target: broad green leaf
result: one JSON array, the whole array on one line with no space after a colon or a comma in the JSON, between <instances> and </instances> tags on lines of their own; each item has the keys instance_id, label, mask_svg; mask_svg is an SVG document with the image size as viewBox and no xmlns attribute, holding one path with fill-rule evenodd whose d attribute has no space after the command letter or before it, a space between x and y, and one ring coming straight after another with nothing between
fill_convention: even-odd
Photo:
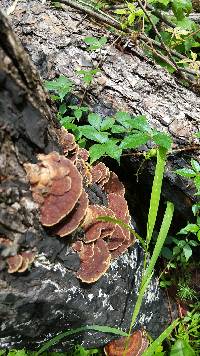
<instances>
[{"instance_id":1,"label":"broad green leaf","mask_svg":"<svg viewBox=\"0 0 200 356\"><path fill-rule=\"evenodd\" d=\"M18 350L12 349L14 350L10 350L8 353L8 356L27 356L27 354L25 350L24 349Z\"/></svg>"},{"instance_id":2,"label":"broad green leaf","mask_svg":"<svg viewBox=\"0 0 200 356\"><path fill-rule=\"evenodd\" d=\"M130 114L126 112L120 112L120 111L115 114L116 121L120 123L122 125L127 128L130 128L130 123L129 123L131 118Z\"/></svg>"},{"instance_id":3,"label":"broad green leaf","mask_svg":"<svg viewBox=\"0 0 200 356\"><path fill-rule=\"evenodd\" d=\"M90 159L90 163L92 164L101 157L105 155L106 150L104 146L104 144L96 144L92 145L89 149Z\"/></svg>"},{"instance_id":4,"label":"broad green leaf","mask_svg":"<svg viewBox=\"0 0 200 356\"><path fill-rule=\"evenodd\" d=\"M106 131L111 128L114 124L115 121L113 117L106 117L102 120L101 127L101 131Z\"/></svg>"},{"instance_id":5,"label":"broad green leaf","mask_svg":"<svg viewBox=\"0 0 200 356\"><path fill-rule=\"evenodd\" d=\"M79 121L82 116L82 112L83 113L81 109L82 108L76 108L78 109L74 110L74 114L75 118Z\"/></svg>"},{"instance_id":6,"label":"broad green leaf","mask_svg":"<svg viewBox=\"0 0 200 356\"><path fill-rule=\"evenodd\" d=\"M171 148L172 142L172 138L167 134L163 132L156 132L156 133L152 135L154 136L152 138L155 143L160 146L163 147L168 150Z\"/></svg>"},{"instance_id":7,"label":"broad green leaf","mask_svg":"<svg viewBox=\"0 0 200 356\"><path fill-rule=\"evenodd\" d=\"M128 23L130 26L134 24L135 18L135 13L131 13L128 17Z\"/></svg>"},{"instance_id":8,"label":"broad green leaf","mask_svg":"<svg viewBox=\"0 0 200 356\"><path fill-rule=\"evenodd\" d=\"M195 353L191 346L190 346L186 340L178 339L174 344L171 349L171 351L169 356L195 356Z\"/></svg>"},{"instance_id":9,"label":"broad green leaf","mask_svg":"<svg viewBox=\"0 0 200 356\"><path fill-rule=\"evenodd\" d=\"M196 176L196 172L194 170L187 168L181 168L183 169L178 169L174 172L181 176L188 178L194 178Z\"/></svg>"},{"instance_id":10,"label":"broad green leaf","mask_svg":"<svg viewBox=\"0 0 200 356\"><path fill-rule=\"evenodd\" d=\"M59 112L62 116L66 111L68 109L66 107L66 103L65 105L64 103L60 105L59 108Z\"/></svg>"},{"instance_id":11,"label":"broad green leaf","mask_svg":"<svg viewBox=\"0 0 200 356\"><path fill-rule=\"evenodd\" d=\"M83 40L86 44L91 45L92 44L93 45L98 43L98 39L95 37L85 37Z\"/></svg>"},{"instance_id":12,"label":"broad green leaf","mask_svg":"<svg viewBox=\"0 0 200 356\"><path fill-rule=\"evenodd\" d=\"M101 127L102 119L100 116L100 115L93 113L92 113L88 115L88 122L95 128L99 131Z\"/></svg>"},{"instance_id":13,"label":"broad green leaf","mask_svg":"<svg viewBox=\"0 0 200 356\"><path fill-rule=\"evenodd\" d=\"M173 254L171 250L167 247L166 246L161 250L161 254L164 258L168 259L172 259L171 258Z\"/></svg>"},{"instance_id":14,"label":"broad green leaf","mask_svg":"<svg viewBox=\"0 0 200 356\"><path fill-rule=\"evenodd\" d=\"M113 125L111 129L111 132L114 133L123 133L127 132L127 130L124 126L118 125Z\"/></svg>"},{"instance_id":15,"label":"broad green leaf","mask_svg":"<svg viewBox=\"0 0 200 356\"><path fill-rule=\"evenodd\" d=\"M197 173L200 172L200 164L198 163L199 162L193 159L191 159L191 163L193 170L197 172Z\"/></svg>"},{"instance_id":16,"label":"broad green leaf","mask_svg":"<svg viewBox=\"0 0 200 356\"><path fill-rule=\"evenodd\" d=\"M197 237L200 242L200 229L197 234Z\"/></svg>"},{"instance_id":17,"label":"broad green leaf","mask_svg":"<svg viewBox=\"0 0 200 356\"><path fill-rule=\"evenodd\" d=\"M137 133L139 134L130 135L125 137L121 143L120 146L122 149L126 149L130 148L131 149L136 148L144 144L146 144L149 139L149 135L142 133Z\"/></svg>"},{"instance_id":18,"label":"broad green leaf","mask_svg":"<svg viewBox=\"0 0 200 356\"><path fill-rule=\"evenodd\" d=\"M55 80L49 81L45 81L44 86L45 84L46 89L53 91L55 91L57 95L58 94L61 101L63 101L63 100L66 95L67 94L72 91L74 85L73 82L66 77L65 76L61 76Z\"/></svg>"},{"instance_id":19,"label":"broad green leaf","mask_svg":"<svg viewBox=\"0 0 200 356\"><path fill-rule=\"evenodd\" d=\"M189 244L186 244L183 248L183 252L186 260L187 262L192 255L192 250Z\"/></svg>"},{"instance_id":20,"label":"broad green leaf","mask_svg":"<svg viewBox=\"0 0 200 356\"><path fill-rule=\"evenodd\" d=\"M188 234L190 232L195 234L199 229L198 225L194 224L188 224L188 225L180 230L177 234Z\"/></svg>"},{"instance_id":21,"label":"broad green leaf","mask_svg":"<svg viewBox=\"0 0 200 356\"><path fill-rule=\"evenodd\" d=\"M195 137L200 138L200 132L197 132L195 135Z\"/></svg>"},{"instance_id":22,"label":"broad green leaf","mask_svg":"<svg viewBox=\"0 0 200 356\"><path fill-rule=\"evenodd\" d=\"M119 147L116 143L112 141L108 141L108 142L104 144L104 145L106 149L106 154L112 158L117 160L119 164L120 160L120 157L122 153L122 148Z\"/></svg>"},{"instance_id":23,"label":"broad green leaf","mask_svg":"<svg viewBox=\"0 0 200 356\"><path fill-rule=\"evenodd\" d=\"M83 125L85 126L79 126L79 128L82 134L83 135L88 139L93 140L91 141L96 141L100 143L104 143L108 141L108 133L106 132L100 132L96 130L93 126L87 125Z\"/></svg>"},{"instance_id":24,"label":"broad green leaf","mask_svg":"<svg viewBox=\"0 0 200 356\"><path fill-rule=\"evenodd\" d=\"M130 124L131 129L132 128L134 128L140 131L145 132L150 132L151 130L150 126L149 125L146 117L142 115L140 116L134 117L129 120L126 121Z\"/></svg>"},{"instance_id":25,"label":"broad green leaf","mask_svg":"<svg viewBox=\"0 0 200 356\"><path fill-rule=\"evenodd\" d=\"M196 25L190 18L186 17L185 17L181 20L176 21L176 25L181 28L184 29L191 31L194 31L196 29Z\"/></svg>"},{"instance_id":26,"label":"broad green leaf","mask_svg":"<svg viewBox=\"0 0 200 356\"><path fill-rule=\"evenodd\" d=\"M100 38L99 41L100 45L102 46L106 44L107 42L107 37L104 36Z\"/></svg>"},{"instance_id":27,"label":"broad green leaf","mask_svg":"<svg viewBox=\"0 0 200 356\"><path fill-rule=\"evenodd\" d=\"M198 191L200 191L200 174L198 174L194 179L194 183Z\"/></svg>"},{"instance_id":28,"label":"broad green leaf","mask_svg":"<svg viewBox=\"0 0 200 356\"><path fill-rule=\"evenodd\" d=\"M188 16L192 9L192 2L189 0L172 0L172 9L174 13L174 14L178 20L182 20L185 16L185 14Z\"/></svg>"}]
</instances>

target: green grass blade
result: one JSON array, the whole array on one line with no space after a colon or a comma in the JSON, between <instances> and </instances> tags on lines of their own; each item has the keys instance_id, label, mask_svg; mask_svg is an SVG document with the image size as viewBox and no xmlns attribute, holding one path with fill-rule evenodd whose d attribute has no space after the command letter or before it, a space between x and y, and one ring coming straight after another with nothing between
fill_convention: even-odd
<instances>
[{"instance_id":1,"label":"green grass blade","mask_svg":"<svg viewBox=\"0 0 200 356\"><path fill-rule=\"evenodd\" d=\"M161 147L157 149L157 161L155 171L150 202L150 206L149 210L147 226L147 240L146 238L147 244L147 248L151 240L156 220L157 216L160 199L162 183L163 179L165 163L166 163L167 150Z\"/></svg>"},{"instance_id":2,"label":"green grass blade","mask_svg":"<svg viewBox=\"0 0 200 356\"><path fill-rule=\"evenodd\" d=\"M179 319L175 319L172 324L164 330L162 334L153 342L143 354L143 356L153 356L156 351L159 345L161 345L164 340L170 335L174 328L178 325L179 321Z\"/></svg>"},{"instance_id":3,"label":"green grass blade","mask_svg":"<svg viewBox=\"0 0 200 356\"><path fill-rule=\"evenodd\" d=\"M172 202L167 202L167 205L160 230L155 247L154 248L153 254L150 260L150 262L148 267L142 279L140 291L138 297L135 308L133 313L130 327L129 332L129 336L130 334L133 326L139 313L142 302L143 297L152 277L154 267L162 248L168 233L169 229L172 219L174 210L174 206Z\"/></svg>"},{"instance_id":4,"label":"green grass blade","mask_svg":"<svg viewBox=\"0 0 200 356\"><path fill-rule=\"evenodd\" d=\"M101 216L96 218L98 219L96 220L108 222L114 222L112 223L117 224L129 230L140 242L145 251L146 251L146 244L145 242L139 234L132 228L127 224L122 221L122 220L110 217L111 216Z\"/></svg>"},{"instance_id":5,"label":"green grass blade","mask_svg":"<svg viewBox=\"0 0 200 356\"><path fill-rule=\"evenodd\" d=\"M116 328L111 327L107 326L93 325L89 326L84 326L79 328L73 329L71 329L65 332L63 332L59 334L50 340L48 341L37 351L35 356L37 356L48 350L49 348L59 342L64 338L68 336L83 332L90 330L95 331L106 333L108 333L123 336L128 336L128 334Z\"/></svg>"}]
</instances>

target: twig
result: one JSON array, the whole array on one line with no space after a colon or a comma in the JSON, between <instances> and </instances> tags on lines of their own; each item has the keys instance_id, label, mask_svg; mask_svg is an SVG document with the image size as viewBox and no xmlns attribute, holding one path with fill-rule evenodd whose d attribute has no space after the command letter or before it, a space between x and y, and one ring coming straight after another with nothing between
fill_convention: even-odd
<instances>
[{"instance_id":1,"label":"twig","mask_svg":"<svg viewBox=\"0 0 200 356\"><path fill-rule=\"evenodd\" d=\"M104 15L100 14L97 10L95 11L94 11L90 8L86 6L84 6L77 1L73 0L60 0L61 5L63 4L62 3L73 7L79 10L83 11L87 13L98 20L108 25L113 27L118 30L122 31L120 22L110 16L108 18L107 14L103 13ZM158 42L152 39L150 39L144 34L138 34L138 39L139 37L142 41L147 42L151 41L152 44L160 49L163 49L162 45ZM186 59L188 58L184 56L173 50L169 49L167 50L174 56L181 59ZM199 75L200 77L200 71L194 71L190 69L187 68L187 72L188 73L192 75ZM123 31L129 34L132 34L132 31L130 29L125 29L127 30ZM186 69L182 68L179 68L180 73L181 71L185 72L186 70ZM190 79L186 78L184 79L188 80ZM194 80L192 83L195 84Z\"/></svg>"},{"instance_id":2,"label":"twig","mask_svg":"<svg viewBox=\"0 0 200 356\"><path fill-rule=\"evenodd\" d=\"M158 31L150 16L149 15L148 11L146 9L143 5L140 0L137 0L138 3L141 8L147 17L153 28L158 37L163 48L165 50L169 57L171 62L172 62L173 66L177 71L178 72L182 75L183 75L179 67L178 67L176 62L172 56L169 49L168 49L163 40L162 37Z\"/></svg>"}]
</instances>

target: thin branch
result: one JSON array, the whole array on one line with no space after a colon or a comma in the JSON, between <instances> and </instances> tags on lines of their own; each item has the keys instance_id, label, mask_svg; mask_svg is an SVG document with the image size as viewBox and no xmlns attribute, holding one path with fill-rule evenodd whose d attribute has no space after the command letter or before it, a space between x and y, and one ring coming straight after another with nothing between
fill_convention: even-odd
<instances>
[{"instance_id":1,"label":"thin branch","mask_svg":"<svg viewBox=\"0 0 200 356\"><path fill-rule=\"evenodd\" d=\"M107 13L106 15L104 12L102 16L96 9L95 11L88 7L88 6L80 4L78 1L74 0L60 0L61 5L65 11L66 7L61 4L65 4L87 13L99 21L100 21L108 25L113 27L118 30L122 32L121 23L117 20L113 18L110 15L108 19ZM139 38L143 41L149 43L150 40L152 44L153 45L162 50L163 48L161 44L155 40L151 39L150 39L144 34L138 34L138 38ZM180 72L182 72L180 71L186 72L192 75L199 76L200 76L200 71L194 71L188 68L187 69L178 67ZM173 50L169 49L167 50L174 56L181 59L186 59L188 58L184 56ZM132 34L132 32L130 29L126 29L125 31L124 29L124 33ZM188 80L188 78L185 79Z\"/></svg>"}]
</instances>

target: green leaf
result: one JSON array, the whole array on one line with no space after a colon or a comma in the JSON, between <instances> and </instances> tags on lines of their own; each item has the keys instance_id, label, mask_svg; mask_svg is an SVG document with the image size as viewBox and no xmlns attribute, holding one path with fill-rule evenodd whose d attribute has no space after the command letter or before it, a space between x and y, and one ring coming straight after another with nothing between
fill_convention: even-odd
<instances>
[{"instance_id":1,"label":"green leaf","mask_svg":"<svg viewBox=\"0 0 200 356\"><path fill-rule=\"evenodd\" d=\"M130 128L130 121L131 117L129 113L125 112L120 112L120 111L115 114L116 121L120 123L122 125L127 128Z\"/></svg>"},{"instance_id":2,"label":"green leaf","mask_svg":"<svg viewBox=\"0 0 200 356\"><path fill-rule=\"evenodd\" d=\"M197 234L197 237L200 242L200 229Z\"/></svg>"},{"instance_id":3,"label":"green leaf","mask_svg":"<svg viewBox=\"0 0 200 356\"><path fill-rule=\"evenodd\" d=\"M66 109L66 104L61 104L59 107L59 113L62 115L66 112L67 108Z\"/></svg>"},{"instance_id":4,"label":"green leaf","mask_svg":"<svg viewBox=\"0 0 200 356\"><path fill-rule=\"evenodd\" d=\"M178 339L174 344L171 349L170 356L195 356L195 353L191 346L190 346L186 340Z\"/></svg>"},{"instance_id":5,"label":"green leaf","mask_svg":"<svg viewBox=\"0 0 200 356\"><path fill-rule=\"evenodd\" d=\"M137 133L139 134L130 135L125 137L121 143L120 146L122 149L126 149L130 148L131 149L136 148L144 144L146 144L149 139L149 135L147 134L141 133Z\"/></svg>"},{"instance_id":6,"label":"green leaf","mask_svg":"<svg viewBox=\"0 0 200 356\"><path fill-rule=\"evenodd\" d=\"M198 163L199 162L193 159L191 159L191 163L193 170L197 172L197 173L200 172L200 164Z\"/></svg>"},{"instance_id":7,"label":"green leaf","mask_svg":"<svg viewBox=\"0 0 200 356\"><path fill-rule=\"evenodd\" d=\"M200 138L200 132L197 132L195 135L195 137Z\"/></svg>"},{"instance_id":8,"label":"green leaf","mask_svg":"<svg viewBox=\"0 0 200 356\"><path fill-rule=\"evenodd\" d=\"M57 335L53 338L45 343L35 354L35 356L37 356L48 350L50 347L56 344L68 336L83 332L92 331L96 331L100 332L113 334L123 336L128 336L128 334L124 332L119 329L107 326L94 325L86 326L88 325L74 329L71 329L61 333Z\"/></svg>"},{"instance_id":9,"label":"green leaf","mask_svg":"<svg viewBox=\"0 0 200 356\"><path fill-rule=\"evenodd\" d=\"M188 234L190 232L195 234L199 229L198 225L194 224L188 224L188 225L180 230L177 234Z\"/></svg>"},{"instance_id":10,"label":"green leaf","mask_svg":"<svg viewBox=\"0 0 200 356\"><path fill-rule=\"evenodd\" d=\"M7 356L27 356L27 354L25 350L24 349L18 350L12 349L14 350L11 350L9 351Z\"/></svg>"},{"instance_id":11,"label":"green leaf","mask_svg":"<svg viewBox=\"0 0 200 356\"><path fill-rule=\"evenodd\" d=\"M74 85L73 82L66 77L65 76L61 76L55 80L49 81L45 81L44 86L45 84L45 88L49 90L54 91L58 94L61 101L64 99L65 95L72 91Z\"/></svg>"},{"instance_id":12,"label":"green leaf","mask_svg":"<svg viewBox=\"0 0 200 356\"><path fill-rule=\"evenodd\" d=\"M167 327L156 340L151 343L149 347L142 353L142 356L153 356L157 349L167 337L171 334L173 330L179 323L179 319L177 319L173 321L172 324ZM182 356L178 354L177 354L176 356ZM174 354L173 356L175 356Z\"/></svg>"},{"instance_id":13,"label":"green leaf","mask_svg":"<svg viewBox=\"0 0 200 356\"><path fill-rule=\"evenodd\" d=\"M154 142L158 145L165 148L165 149L169 150L171 148L172 142L172 138L167 134L163 132L155 132L157 133L153 134L153 138L152 136Z\"/></svg>"},{"instance_id":14,"label":"green leaf","mask_svg":"<svg viewBox=\"0 0 200 356\"><path fill-rule=\"evenodd\" d=\"M106 132L100 132L96 130L93 126L87 125L83 125L85 126L79 126L79 128L83 136L84 136L88 139L99 142L100 143L104 143L108 141L108 133Z\"/></svg>"},{"instance_id":15,"label":"green leaf","mask_svg":"<svg viewBox=\"0 0 200 356\"><path fill-rule=\"evenodd\" d=\"M186 244L183 248L183 252L186 260L187 262L192 255L192 250L189 244Z\"/></svg>"},{"instance_id":16,"label":"green leaf","mask_svg":"<svg viewBox=\"0 0 200 356\"><path fill-rule=\"evenodd\" d=\"M105 149L106 147L106 154L112 158L117 160L119 164L120 160L120 157L122 153L122 148L121 148L114 142L110 140L105 144L104 145Z\"/></svg>"},{"instance_id":17,"label":"green leaf","mask_svg":"<svg viewBox=\"0 0 200 356\"><path fill-rule=\"evenodd\" d=\"M161 254L164 258L168 259L171 259L173 254L171 250L167 247L166 246L161 250Z\"/></svg>"},{"instance_id":18,"label":"green leaf","mask_svg":"<svg viewBox=\"0 0 200 356\"><path fill-rule=\"evenodd\" d=\"M194 183L198 191L200 191L200 174L198 174L194 179Z\"/></svg>"},{"instance_id":19,"label":"green leaf","mask_svg":"<svg viewBox=\"0 0 200 356\"><path fill-rule=\"evenodd\" d=\"M134 128L140 131L146 132L150 132L151 130L151 129L148 123L146 116L142 115L134 117L129 120L126 121L130 124L131 129L132 128Z\"/></svg>"},{"instance_id":20,"label":"green leaf","mask_svg":"<svg viewBox=\"0 0 200 356\"><path fill-rule=\"evenodd\" d=\"M90 164L92 164L101 157L105 155L106 151L105 146L100 144L96 144L92 145L89 149L90 159Z\"/></svg>"},{"instance_id":21,"label":"green leaf","mask_svg":"<svg viewBox=\"0 0 200 356\"><path fill-rule=\"evenodd\" d=\"M82 108L76 108L78 109L74 110L74 114L75 118L79 121L82 116L82 112L83 113L81 109Z\"/></svg>"},{"instance_id":22,"label":"green leaf","mask_svg":"<svg viewBox=\"0 0 200 356\"><path fill-rule=\"evenodd\" d=\"M188 178L194 178L196 176L196 172L194 170L187 168L181 168L183 169L178 169L175 171L178 175Z\"/></svg>"},{"instance_id":23,"label":"green leaf","mask_svg":"<svg viewBox=\"0 0 200 356\"><path fill-rule=\"evenodd\" d=\"M109 129L113 126L115 121L113 117L107 117L103 119L101 125L101 131L105 131Z\"/></svg>"},{"instance_id":24,"label":"green leaf","mask_svg":"<svg viewBox=\"0 0 200 356\"><path fill-rule=\"evenodd\" d=\"M98 39L95 37L85 37L83 40L86 44L91 45L92 44L93 45L98 43Z\"/></svg>"},{"instance_id":25,"label":"green leaf","mask_svg":"<svg viewBox=\"0 0 200 356\"><path fill-rule=\"evenodd\" d=\"M174 14L178 20L182 20L185 16L185 14L188 16L192 9L192 2L189 0L172 0L172 9L174 13Z\"/></svg>"},{"instance_id":26,"label":"green leaf","mask_svg":"<svg viewBox=\"0 0 200 356\"><path fill-rule=\"evenodd\" d=\"M114 133L122 133L127 132L127 130L124 126L118 125L113 125L111 129L111 132Z\"/></svg>"},{"instance_id":27,"label":"green leaf","mask_svg":"<svg viewBox=\"0 0 200 356\"><path fill-rule=\"evenodd\" d=\"M114 11L115 14L120 15L125 15L129 12L127 10L123 9L118 9Z\"/></svg>"},{"instance_id":28,"label":"green leaf","mask_svg":"<svg viewBox=\"0 0 200 356\"><path fill-rule=\"evenodd\" d=\"M92 113L88 115L88 122L95 128L99 131L101 127L102 119L100 116L100 115Z\"/></svg>"}]
</instances>

